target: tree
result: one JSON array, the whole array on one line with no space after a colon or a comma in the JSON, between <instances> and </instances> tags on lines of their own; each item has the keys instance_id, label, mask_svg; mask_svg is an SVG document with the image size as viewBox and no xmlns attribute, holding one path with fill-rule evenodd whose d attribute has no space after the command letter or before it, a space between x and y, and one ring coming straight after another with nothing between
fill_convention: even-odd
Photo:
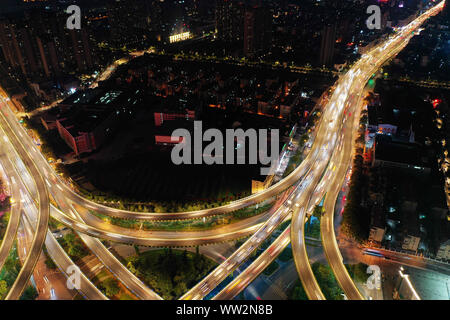
<instances>
[{"instance_id":1,"label":"tree","mask_svg":"<svg viewBox=\"0 0 450 320\"><path fill-rule=\"evenodd\" d=\"M308 300L308 298L304 289L299 279L297 281L289 297L289 300Z\"/></svg>"},{"instance_id":2,"label":"tree","mask_svg":"<svg viewBox=\"0 0 450 320\"><path fill-rule=\"evenodd\" d=\"M130 271L131 273L136 274L136 272L137 272L135 267L133 263L130 261L129 263L128 261L127 267Z\"/></svg>"},{"instance_id":3,"label":"tree","mask_svg":"<svg viewBox=\"0 0 450 320\"><path fill-rule=\"evenodd\" d=\"M358 281L362 283L366 282L369 276L367 272L367 265L363 263L359 263L357 264L347 264L345 265L352 279Z\"/></svg>"},{"instance_id":4,"label":"tree","mask_svg":"<svg viewBox=\"0 0 450 320\"><path fill-rule=\"evenodd\" d=\"M120 292L120 288L116 279L112 278L109 278L104 281L103 280L102 286L105 290L105 294L109 297L112 297L116 295Z\"/></svg>"},{"instance_id":5,"label":"tree","mask_svg":"<svg viewBox=\"0 0 450 320\"><path fill-rule=\"evenodd\" d=\"M187 264L188 260L187 254L187 250L185 249L183 252L182 256L182 260L184 264Z\"/></svg>"},{"instance_id":6,"label":"tree","mask_svg":"<svg viewBox=\"0 0 450 320\"><path fill-rule=\"evenodd\" d=\"M45 262L46 266L50 269L56 269L57 267L56 265L49 255L47 250L45 246L44 245L43 250L45 258Z\"/></svg>"},{"instance_id":7,"label":"tree","mask_svg":"<svg viewBox=\"0 0 450 320\"><path fill-rule=\"evenodd\" d=\"M327 299L334 300L342 300L341 290L332 272L330 267L322 264L318 262L312 263L312 269L319 285L324 295Z\"/></svg>"},{"instance_id":8,"label":"tree","mask_svg":"<svg viewBox=\"0 0 450 320\"><path fill-rule=\"evenodd\" d=\"M85 249L79 238L74 234L72 233L68 233L63 237L63 241L67 248L67 253L71 256L78 259L82 258L85 254Z\"/></svg>"},{"instance_id":9,"label":"tree","mask_svg":"<svg viewBox=\"0 0 450 320\"><path fill-rule=\"evenodd\" d=\"M136 245L134 245L134 248L137 256L141 255L140 254L140 251L138 246Z\"/></svg>"},{"instance_id":10,"label":"tree","mask_svg":"<svg viewBox=\"0 0 450 320\"><path fill-rule=\"evenodd\" d=\"M27 287L20 298L20 300L34 300L37 298L38 294L37 289L36 291L35 287L30 285L30 286Z\"/></svg>"},{"instance_id":11,"label":"tree","mask_svg":"<svg viewBox=\"0 0 450 320\"><path fill-rule=\"evenodd\" d=\"M364 124L362 125L366 124L368 120L368 116L366 115L362 115L360 119L360 124Z\"/></svg>"},{"instance_id":12,"label":"tree","mask_svg":"<svg viewBox=\"0 0 450 320\"><path fill-rule=\"evenodd\" d=\"M363 144L365 141L365 137L362 133L361 136L360 134L356 140L357 143Z\"/></svg>"},{"instance_id":13,"label":"tree","mask_svg":"<svg viewBox=\"0 0 450 320\"><path fill-rule=\"evenodd\" d=\"M180 296L186 292L188 291L188 289L185 282L182 281L177 283L173 290L175 294L175 296Z\"/></svg>"},{"instance_id":14,"label":"tree","mask_svg":"<svg viewBox=\"0 0 450 320\"><path fill-rule=\"evenodd\" d=\"M0 299L3 299L6 294L8 290L8 288L7 284L5 280L0 280Z\"/></svg>"},{"instance_id":15,"label":"tree","mask_svg":"<svg viewBox=\"0 0 450 320\"><path fill-rule=\"evenodd\" d=\"M314 216L320 219L321 216L323 212L323 207L318 205L316 205L313 211L313 216Z\"/></svg>"},{"instance_id":16,"label":"tree","mask_svg":"<svg viewBox=\"0 0 450 320\"><path fill-rule=\"evenodd\" d=\"M306 133L305 133L300 137L299 144L299 148L300 150L307 141L308 141L309 137L310 136Z\"/></svg>"},{"instance_id":17,"label":"tree","mask_svg":"<svg viewBox=\"0 0 450 320\"><path fill-rule=\"evenodd\" d=\"M49 257L46 257L45 261L45 265L50 269L56 269L57 267L53 260Z\"/></svg>"},{"instance_id":18,"label":"tree","mask_svg":"<svg viewBox=\"0 0 450 320\"><path fill-rule=\"evenodd\" d=\"M61 174L66 178L70 177L70 174L67 169L65 165L61 163L57 163L55 166L55 171L59 174Z\"/></svg>"}]
</instances>

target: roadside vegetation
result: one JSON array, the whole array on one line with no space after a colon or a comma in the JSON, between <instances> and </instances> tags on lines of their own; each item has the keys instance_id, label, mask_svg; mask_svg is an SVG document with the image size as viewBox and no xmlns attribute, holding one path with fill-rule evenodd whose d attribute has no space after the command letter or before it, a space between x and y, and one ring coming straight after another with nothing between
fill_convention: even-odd
<instances>
[{"instance_id":1,"label":"roadside vegetation","mask_svg":"<svg viewBox=\"0 0 450 320\"><path fill-rule=\"evenodd\" d=\"M59 222L54 218L50 217L49 222L49 228L51 232L64 231L65 234L61 237L57 237L56 239L63 249L75 263L90 254L89 250L82 240L72 229L68 229L66 226ZM51 269L55 269L56 265L49 255L45 246L43 250L46 259L45 262L46 266Z\"/></svg>"},{"instance_id":2,"label":"roadside vegetation","mask_svg":"<svg viewBox=\"0 0 450 320\"><path fill-rule=\"evenodd\" d=\"M287 246L280 254L278 257L278 259L282 262L287 262L291 260L293 258L292 249L290 246Z\"/></svg>"},{"instance_id":3,"label":"roadside vegetation","mask_svg":"<svg viewBox=\"0 0 450 320\"><path fill-rule=\"evenodd\" d=\"M225 191L218 194L214 194L210 193L195 200L185 200L181 201L169 200L160 200L138 201L135 199L119 196L112 192L96 190L92 191L84 188L78 185L74 184L81 195L88 199L104 205L123 210L127 210L137 212L154 212L158 213L191 211L209 209L225 205L233 201L246 197L250 195L250 180L248 180L248 187L246 191L239 192L233 191ZM201 186L205 190L213 190L216 186L211 186L210 182L206 182ZM68 170L63 164L63 168L59 168L59 172L64 172ZM148 195L150 200L153 196ZM188 192L185 188L183 192ZM136 183L141 186L144 184ZM165 189L170 188L166 185Z\"/></svg>"},{"instance_id":4,"label":"roadside vegetation","mask_svg":"<svg viewBox=\"0 0 450 320\"><path fill-rule=\"evenodd\" d=\"M363 263L359 263L355 264L345 264L345 266L350 275L353 280L362 283L366 283L370 275L367 272L368 265L367 265Z\"/></svg>"},{"instance_id":5,"label":"roadside vegetation","mask_svg":"<svg viewBox=\"0 0 450 320\"><path fill-rule=\"evenodd\" d=\"M47 267L48 268L52 270L56 269L57 267L56 265L49 255L47 249L44 244L43 251L45 258L45 264Z\"/></svg>"},{"instance_id":6,"label":"roadside vegetation","mask_svg":"<svg viewBox=\"0 0 450 320\"><path fill-rule=\"evenodd\" d=\"M327 300L344 300L343 293L336 280L331 268L327 265L321 264L320 262L316 262L311 265L315 277L324 295Z\"/></svg>"},{"instance_id":7,"label":"roadside vegetation","mask_svg":"<svg viewBox=\"0 0 450 320\"><path fill-rule=\"evenodd\" d=\"M35 300L38 296L39 295L35 287L31 285L30 285L26 287L20 298L20 300Z\"/></svg>"},{"instance_id":8,"label":"roadside vegetation","mask_svg":"<svg viewBox=\"0 0 450 320\"><path fill-rule=\"evenodd\" d=\"M49 222L49 227L51 231L53 231L64 228L65 226L52 217L50 217Z\"/></svg>"},{"instance_id":9,"label":"roadside vegetation","mask_svg":"<svg viewBox=\"0 0 450 320\"><path fill-rule=\"evenodd\" d=\"M244 219L261 214L268 210L273 206L273 202L261 205L257 208L253 206L241 209L231 213L218 216L209 217L204 220L198 220L164 221L141 221L130 219L117 218L108 216L92 211L90 213L98 217L104 221L121 227L139 230L140 229L148 231L151 230L182 230L186 231L210 229L237 222Z\"/></svg>"},{"instance_id":10,"label":"roadside vegetation","mask_svg":"<svg viewBox=\"0 0 450 320\"><path fill-rule=\"evenodd\" d=\"M126 259L127 266L129 270L160 295L163 299L172 300L177 299L191 288L212 270L217 264L213 261L200 254L197 246L196 253L180 250L166 249L152 250L141 253L136 249L136 254Z\"/></svg>"},{"instance_id":11,"label":"roadside vegetation","mask_svg":"<svg viewBox=\"0 0 450 320\"><path fill-rule=\"evenodd\" d=\"M287 176L291 173L299 166L302 161L303 148L309 137L308 134L304 133L300 138L298 142L298 146L296 151L294 155L290 158L289 163L283 175L283 178Z\"/></svg>"},{"instance_id":12,"label":"roadside vegetation","mask_svg":"<svg viewBox=\"0 0 450 320\"><path fill-rule=\"evenodd\" d=\"M309 300L301 282L300 279L297 279L292 288L288 293L288 300Z\"/></svg>"},{"instance_id":13,"label":"roadside vegetation","mask_svg":"<svg viewBox=\"0 0 450 320\"><path fill-rule=\"evenodd\" d=\"M17 248L16 243L11 250L7 258L3 267L0 271L0 300L5 299L10 289L14 283L20 271L21 267L21 263L17 252ZM29 285L24 291L24 292L20 298L20 300L34 300L39 295L33 285Z\"/></svg>"},{"instance_id":14,"label":"roadside vegetation","mask_svg":"<svg viewBox=\"0 0 450 320\"><path fill-rule=\"evenodd\" d=\"M64 250L75 263L80 260L85 256L89 255L89 251L83 242L80 237L73 232L71 232L66 234L61 238L56 239Z\"/></svg>"},{"instance_id":15,"label":"roadside vegetation","mask_svg":"<svg viewBox=\"0 0 450 320\"><path fill-rule=\"evenodd\" d=\"M309 219L305 224L305 236L312 237L310 238L321 239L320 228L321 217L323 213L323 207L317 205L314 209L312 216Z\"/></svg>"},{"instance_id":16,"label":"roadside vegetation","mask_svg":"<svg viewBox=\"0 0 450 320\"><path fill-rule=\"evenodd\" d=\"M362 205L367 187L369 178L365 171L366 171L363 156L363 149L360 145L356 150L354 160L353 158L352 172L349 190L343 214L342 227L344 234L360 243L362 243L367 240L369 234L370 212L368 208ZM356 142L359 144L364 143L364 136L360 129L360 135ZM366 114L363 114L360 123L363 124L366 119Z\"/></svg>"},{"instance_id":17,"label":"roadside vegetation","mask_svg":"<svg viewBox=\"0 0 450 320\"><path fill-rule=\"evenodd\" d=\"M6 231L10 216L10 198L6 194L5 188L4 187L3 182L0 178L0 246L1 244L3 239Z\"/></svg>"},{"instance_id":18,"label":"roadside vegetation","mask_svg":"<svg viewBox=\"0 0 450 320\"><path fill-rule=\"evenodd\" d=\"M108 270L104 269L97 274L92 280L95 285L99 288L101 292L111 300L138 300L138 298L133 295L129 290L114 277Z\"/></svg>"}]
</instances>

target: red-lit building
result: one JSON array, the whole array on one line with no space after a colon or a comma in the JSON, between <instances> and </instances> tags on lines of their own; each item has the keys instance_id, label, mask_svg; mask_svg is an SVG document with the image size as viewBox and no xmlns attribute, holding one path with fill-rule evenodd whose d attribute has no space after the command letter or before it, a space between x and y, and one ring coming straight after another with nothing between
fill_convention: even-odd
<instances>
[{"instance_id":1,"label":"red-lit building","mask_svg":"<svg viewBox=\"0 0 450 320\"><path fill-rule=\"evenodd\" d=\"M160 126L166 121L171 121L183 119L188 120L194 120L195 118L195 111L187 110L186 109L186 113L175 113L159 112L155 112L154 115L155 122L155 126L159 127Z\"/></svg>"},{"instance_id":2,"label":"red-lit building","mask_svg":"<svg viewBox=\"0 0 450 320\"><path fill-rule=\"evenodd\" d=\"M83 106L74 111L70 110L67 112L62 114L56 121L56 126L60 135L72 150L78 155L84 153L93 151L103 144L106 139L114 130L117 126L120 112L114 108L103 106Z\"/></svg>"},{"instance_id":3,"label":"red-lit building","mask_svg":"<svg viewBox=\"0 0 450 320\"><path fill-rule=\"evenodd\" d=\"M155 135L155 144L160 145L173 145L178 144L183 142L185 140L181 137L175 137L173 138L169 135Z\"/></svg>"},{"instance_id":4,"label":"red-lit building","mask_svg":"<svg viewBox=\"0 0 450 320\"><path fill-rule=\"evenodd\" d=\"M180 143L183 143L184 141L183 137L179 136L179 137L174 136L172 140L172 133L177 129L183 128L189 131L192 136L193 129L193 122L188 119L182 118L184 119L176 119L170 122L163 125L157 127L154 134L155 142L156 145L165 146L173 146Z\"/></svg>"}]
</instances>

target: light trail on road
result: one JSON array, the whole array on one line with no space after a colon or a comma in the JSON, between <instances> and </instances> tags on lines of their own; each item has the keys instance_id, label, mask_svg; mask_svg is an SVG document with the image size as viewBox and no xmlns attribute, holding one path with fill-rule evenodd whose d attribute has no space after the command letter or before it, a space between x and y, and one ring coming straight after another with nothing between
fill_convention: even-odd
<instances>
[{"instance_id":1,"label":"light trail on road","mask_svg":"<svg viewBox=\"0 0 450 320\"><path fill-rule=\"evenodd\" d=\"M302 226L307 213L314 207L314 201L307 209L301 210L293 208L302 206L312 197L316 197L325 192L324 185L319 183L325 175L327 179L338 174L328 174L335 155L342 147L342 129L348 122L344 116L344 109L355 109L353 97L359 94L372 73L378 69L382 64L400 51L412 37L412 31L416 29L430 16L439 12L443 8L444 0L405 27L399 29L398 33L369 51L344 75L340 78L330 99L324 108L312 149L305 160L287 177L264 191L217 208L177 213L156 213L134 212L102 206L86 199L76 193L62 181L39 151L33 141L21 126L8 106L10 102L1 88L0 92L4 103L1 108L0 124L20 158L16 167L23 175L24 182L38 198L37 225L31 248L21 271L7 298L18 298L26 285L45 241L50 211L76 230L94 237L102 237L118 242L127 242L146 245L148 238L141 239L127 235L108 232L84 224L83 218L74 213L74 219L70 218L67 213L50 208L48 189L52 190L53 197L64 199L65 202L74 204L114 217L142 220L172 220L201 218L231 212L252 205L279 194L295 185L295 190L283 204L278 207L265 223L244 229L243 234L255 232L235 253L203 280L181 298L201 299L209 292L231 271L240 265L271 233L287 216L292 214L291 236L295 258L297 252L294 248L302 248L304 243ZM296 264L307 293L310 287L315 287L317 283L306 267L300 267L296 258ZM160 237L151 241L160 241L161 245L177 245L177 240ZM203 239L185 238L183 244L189 242L192 246L201 243ZM305 285L301 272L306 272L311 286ZM321 298L318 290L314 290L310 297ZM209 240L219 238L224 235L210 236ZM347 139L352 139L350 135L345 135L344 146ZM332 187L341 179L335 178Z\"/></svg>"}]
</instances>

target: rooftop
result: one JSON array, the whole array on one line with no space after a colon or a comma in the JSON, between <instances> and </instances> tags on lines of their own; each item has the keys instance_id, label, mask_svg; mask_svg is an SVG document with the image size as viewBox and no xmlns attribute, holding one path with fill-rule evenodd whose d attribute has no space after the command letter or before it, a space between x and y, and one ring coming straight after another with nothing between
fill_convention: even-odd
<instances>
[{"instance_id":1,"label":"rooftop","mask_svg":"<svg viewBox=\"0 0 450 320\"><path fill-rule=\"evenodd\" d=\"M84 132L91 132L105 120L111 113L116 112L120 112L114 108L109 107L105 106L91 105L86 105L84 106L80 106L74 107L60 114L58 118L59 122L74 136L76 136Z\"/></svg>"},{"instance_id":2,"label":"rooftop","mask_svg":"<svg viewBox=\"0 0 450 320\"><path fill-rule=\"evenodd\" d=\"M376 148L375 155L376 159L387 161L407 164L420 167L427 167L429 166L426 160L423 156L421 148L418 144L393 141L392 137L385 135L376 135Z\"/></svg>"}]
</instances>

